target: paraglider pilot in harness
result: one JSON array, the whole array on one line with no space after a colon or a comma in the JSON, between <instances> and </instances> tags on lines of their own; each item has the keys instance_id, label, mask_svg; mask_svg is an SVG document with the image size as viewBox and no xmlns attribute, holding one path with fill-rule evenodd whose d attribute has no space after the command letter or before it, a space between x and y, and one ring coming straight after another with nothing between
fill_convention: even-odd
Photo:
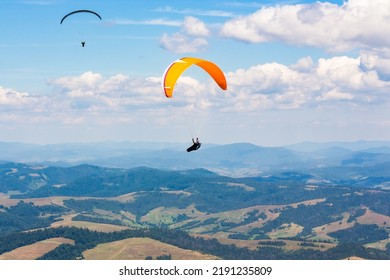
<instances>
[{"instance_id":1,"label":"paraglider pilot in harness","mask_svg":"<svg viewBox=\"0 0 390 280\"><path fill-rule=\"evenodd\" d=\"M85 47L85 41L82 41L81 44L82 47Z\"/></svg>"},{"instance_id":2,"label":"paraglider pilot in harness","mask_svg":"<svg viewBox=\"0 0 390 280\"><path fill-rule=\"evenodd\" d=\"M195 141L192 137L192 139L193 145L187 149L187 152L189 152L197 150L201 147L201 143L199 141L197 137Z\"/></svg>"}]
</instances>

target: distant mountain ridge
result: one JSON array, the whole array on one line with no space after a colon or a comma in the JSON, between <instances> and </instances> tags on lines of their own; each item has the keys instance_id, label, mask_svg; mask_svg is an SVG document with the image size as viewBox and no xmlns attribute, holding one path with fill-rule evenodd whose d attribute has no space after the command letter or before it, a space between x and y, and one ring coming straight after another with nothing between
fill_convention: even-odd
<instances>
[{"instance_id":1,"label":"distant mountain ridge","mask_svg":"<svg viewBox=\"0 0 390 280\"><path fill-rule=\"evenodd\" d=\"M201 149L195 152L189 153L185 151L187 145L183 143L143 142L109 142L38 145L19 143L12 143L0 142L0 161L7 161L25 163L37 163L46 165L65 166L73 166L83 164L89 164L106 167L129 168L144 166L154 168L170 170L181 170L197 168L204 168L221 174L256 175L288 170L293 171L309 170L313 168L346 167L363 167L381 165L390 161L390 142L382 141L332 142L324 143L304 142L283 147L267 147L259 146L249 143L237 143L221 145L204 143Z\"/></svg>"},{"instance_id":2,"label":"distant mountain ridge","mask_svg":"<svg viewBox=\"0 0 390 280\"><path fill-rule=\"evenodd\" d=\"M333 147L337 147L353 151L365 150L368 149L382 147L390 147L390 141L369 141L362 140L358 141L348 142L343 141L323 142L323 143L307 141L298 143L297 144L287 145L286 148L293 150L307 152L312 152Z\"/></svg>"}]
</instances>

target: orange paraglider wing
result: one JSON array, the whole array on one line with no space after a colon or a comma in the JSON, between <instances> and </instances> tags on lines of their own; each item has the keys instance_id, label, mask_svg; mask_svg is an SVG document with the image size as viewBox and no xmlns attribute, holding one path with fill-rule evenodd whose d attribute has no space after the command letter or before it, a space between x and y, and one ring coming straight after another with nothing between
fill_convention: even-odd
<instances>
[{"instance_id":1,"label":"orange paraglider wing","mask_svg":"<svg viewBox=\"0 0 390 280\"><path fill-rule=\"evenodd\" d=\"M172 98L174 88L177 81L181 75L186 69L195 64L205 70L215 81L221 89L226 90L227 88L227 84L225 76L221 69L217 65L212 62L205 60L197 58L185 57L175 61L169 65L165 72L163 76L162 83L162 88L165 94L168 98Z\"/></svg>"}]
</instances>

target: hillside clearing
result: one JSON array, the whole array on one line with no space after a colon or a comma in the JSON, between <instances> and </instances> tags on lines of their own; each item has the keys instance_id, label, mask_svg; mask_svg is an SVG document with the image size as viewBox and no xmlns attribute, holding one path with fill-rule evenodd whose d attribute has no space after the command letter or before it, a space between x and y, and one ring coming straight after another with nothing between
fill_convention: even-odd
<instances>
[{"instance_id":1,"label":"hillside clearing","mask_svg":"<svg viewBox=\"0 0 390 280\"><path fill-rule=\"evenodd\" d=\"M3 253L5 254L0 255L0 260L34 260L40 257L53 250L62 244L74 244L74 241L66 238L53 238L45 240L29 245L20 247L16 249L9 252Z\"/></svg>"},{"instance_id":2,"label":"hillside clearing","mask_svg":"<svg viewBox=\"0 0 390 280\"><path fill-rule=\"evenodd\" d=\"M87 260L143 260L147 257L151 257L154 259L159 256L166 255L171 255L171 258L175 260L209 260L218 259L217 257L210 255L200 253L195 251L182 249L175 246L164 243L148 238L130 238L122 240L108 243L100 244L94 248L84 252L83 255Z\"/></svg>"}]
</instances>

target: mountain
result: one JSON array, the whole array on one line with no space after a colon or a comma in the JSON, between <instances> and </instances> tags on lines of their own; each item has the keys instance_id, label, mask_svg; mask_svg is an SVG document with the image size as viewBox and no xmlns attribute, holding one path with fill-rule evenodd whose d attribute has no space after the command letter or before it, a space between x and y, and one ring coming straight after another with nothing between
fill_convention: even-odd
<instances>
[{"instance_id":1,"label":"mountain","mask_svg":"<svg viewBox=\"0 0 390 280\"><path fill-rule=\"evenodd\" d=\"M201 149L195 152L188 153L184 151L187 145L182 143L165 143L153 142L147 143L126 141L120 142L76 143L44 145L34 145L18 143L8 143L0 142L0 161L6 161L64 167L85 164L116 168L130 168L142 166L167 170L182 170L198 168L207 169L217 173L232 176L252 176L287 171L301 171L313 169L339 167L363 167L380 165L390 161L390 142L371 141L318 143L308 142L282 147L265 147L254 145L250 143L237 143L222 145L204 143Z\"/></svg>"},{"instance_id":2,"label":"mountain","mask_svg":"<svg viewBox=\"0 0 390 280\"><path fill-rule=\"evenodd\" d=\"M182 248L206 252L219 258L274 259L341 259L352 255L372 259L390 259L390 207L390 146L383 142L325 143L309 143L286 147L264 147L246 143L219 145L204 143L198 152L186 153L186 144L114 142L33 145L18 143L0 143L0 242L0 253L49 238L65 238L69 244L63 244L41 258L81 258L86 247L93 248L104 240L108 242L123 240L135 236L153 238ZM112 232L102 239L101 232ZM29 230L45 228L42 232Z\"/></svg>"},{"instance_id":3,"label":"mountain","mask_svg":"<svg viewBox=\"0 0 390 280\"><path fill-rule=\"evenodd\" d=\"M362 141L344 142L338 141L321 143L317 142L312 142L308 141L290 145L287 145L286 148L297 151L306 152L313 152L333 147L337 147L352 151L365 150L373 148L382 147L390 147L390 141L366 141L360 140Z\"/></svg>"},{"instance_id":4,"label":"mountain","mask_svg":"<svg viewBox=\"0 0 390 280\"><path fill-rule=\"evenodd\" d=\"M0 242L0 254L31 243L50 238L65 238L76 244L63 244L43 258L57 258L65 256L79 259L85 249L94 248L97 244L136 237L149 237L186 249L203 251L221 258L270 259L332 259L345 258L353 254L363 258L380 259L390 259L389 229L390 217L388 182L390 177L381 176L389 173L390 162L383 165L380 170L377 166L361 167L351 166L319 168L303 171L280 171L263 176L237 177L222 176L205 169L175 170L164 170L147 167L139 167L126 169L102 167L86 164L68 167L48 166L7 162L0 165ZM255 151L265 154L262 148L240 143L234 150L251 154ZM43 228L47 229L43 231L28 231ZM277 151L285 155L284 149ZM104 235L99 232L113 232Z\"/></svg>"}]
</instances>

